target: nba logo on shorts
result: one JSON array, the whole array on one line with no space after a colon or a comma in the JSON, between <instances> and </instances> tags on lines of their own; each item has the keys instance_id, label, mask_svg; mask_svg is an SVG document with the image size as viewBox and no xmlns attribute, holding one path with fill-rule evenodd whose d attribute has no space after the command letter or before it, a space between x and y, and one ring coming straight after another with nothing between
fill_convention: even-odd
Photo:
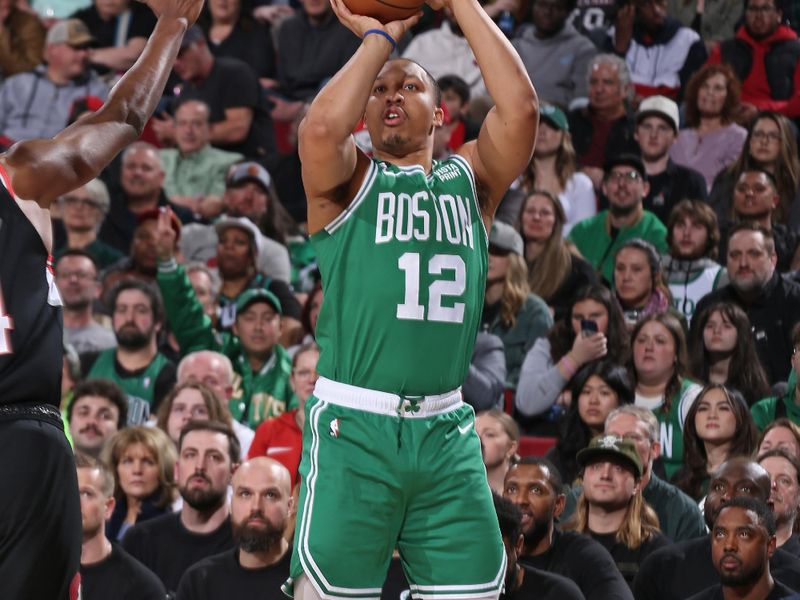
<instances>
[{"instance_id":1,"label":"nba logo on shorts","mask_svg":"<svg viewBox=\"0 0 800 600\"><path fill-rule=\"evenodd\" d=\"M339 436L339 429L340 421L337 417L337 419L333 419L330 423L329 428L329 434L331 437L338 438Z\"/></svg>"}]
</instances>

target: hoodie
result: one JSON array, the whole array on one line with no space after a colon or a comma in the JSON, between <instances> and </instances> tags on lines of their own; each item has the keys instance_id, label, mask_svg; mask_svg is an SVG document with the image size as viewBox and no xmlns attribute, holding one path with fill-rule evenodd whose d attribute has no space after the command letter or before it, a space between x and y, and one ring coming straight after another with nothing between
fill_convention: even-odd
<instances>
[{"instance_id":1,"label":"hoodie","mask_svg":"<svg viewBox=\"0 0 800 600\"><path fill-rule=\"evenodd\" d=\"M728 283L727 271L721 265L709 258L704 257L692 260L680 259L665 254L662 258L662 271L665 283L668 285L674 308L686 317L687 325L691 320L698 301L708 293Z\"/></svg>"},{"instance_id":2,"label":"hoodie","mask_svg":"<svg viewBox=\"0 0 800 600\"><path fill-rule=\"evenodd\" d=\"M536 82L537 92L541 98L551 103L567 107L573 99L587 96L588 90L587 74L589 61L597 54L597 49L589 39L581 34L570 24L566 24L561 31L549 38L541 39L535 36L536 29L532 26L523 28L511 43L517 51L532 81Z\"/></svg>"},{"instance_id":3,"label":"hoodie","mask_svg":"<svg viewBox=\"0 0 800 600\"><path fill-rule=\"evenodd\" d=\"M713 48L708 63L727 63L732 67L742 82L741 101L752 104L760 110L769 110L778 112L790 118L800 116L800 96L797 92L800 88L800 42L796 33L787 25L779 25L772 34L760 40L756 40L750 35L745 26L739 28L734 38L723 42Z\"/></svg>"}]
</instances>

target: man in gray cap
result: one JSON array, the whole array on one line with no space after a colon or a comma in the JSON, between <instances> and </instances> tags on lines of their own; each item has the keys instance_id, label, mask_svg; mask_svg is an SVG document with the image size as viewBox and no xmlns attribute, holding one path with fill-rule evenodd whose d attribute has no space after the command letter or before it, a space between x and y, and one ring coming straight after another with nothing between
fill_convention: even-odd
<instances>
[{"instance_id":1,"label":"man in gray cap","mask_svg":"<svg viewBox=\"0 0 800 600\"><path fill-rule=\"evenodd\" d=\"M84 23L74 18L56 23L48 32L45 43L44 58L45 63L28 72L20 73L7 79L0 89L0 132L4 137L3 143L10 146L13 142L36 138L52 138L67 125L74 101L91 96L106 99L109 87L88 67L89 47L94 40Z\"/></svg>"},{"instance_id":2,"label":"man in gray cap","mask_svg":"<svg viewBox=\"0 0 800 600\"><path fill-rule=\"evenodd\" d=\"M515 296L509 293L513 289L528 291L527 268L523 255L524 251L523 241L519 233L510 225L496 220L492 226L489 238L488 270L481 330L499 336L504 344L507 370L506 389L516 389L520 371L525 355L539 337L547 335L554 322L547 304L537 295L528 293L520 299L510 301L511 315L504 313L503 300Z\"/></svg>"}]
</instances>

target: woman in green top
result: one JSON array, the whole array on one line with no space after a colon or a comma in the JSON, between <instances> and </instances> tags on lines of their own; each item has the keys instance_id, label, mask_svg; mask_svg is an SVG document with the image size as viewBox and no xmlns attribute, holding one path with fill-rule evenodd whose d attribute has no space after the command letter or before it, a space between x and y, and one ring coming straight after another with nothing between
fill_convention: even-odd
<instances>
[{"instance_id":1,"label":"woman in green top","mask_svg":"<svg viewBox=\"0 0 800 600\"><path fill-rule=\"evenodd\" d=\"M725 461L736 456L751 456L756 448L757 440L757 429L750 414L747 404L742 394L736 390L720 384L710 384L705 387L691 407L687 415L683 434L684 452L684 465L673 479L673 483L688 495L698 501L707 493L710 474Z\"/></svg>"}]
</instances>

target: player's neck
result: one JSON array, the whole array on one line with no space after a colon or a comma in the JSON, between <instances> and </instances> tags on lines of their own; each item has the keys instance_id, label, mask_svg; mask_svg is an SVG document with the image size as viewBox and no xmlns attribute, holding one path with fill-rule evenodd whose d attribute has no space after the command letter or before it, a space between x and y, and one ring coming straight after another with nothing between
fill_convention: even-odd
<instances>
[{"instance_id":1,"label":"player's neck","mask_svg":"<svg viewBox=\"0 0 800 600\"><path fill-rule=\"evenodd\" d=\"M288 550L288 542L281 536L279 543L266 551L253 553L244 551L240 548L238 553L240 566L247 569L257 569L267 567L275 564L282 559Z\"/></svg>"},{"instance_id":2,"label":"player's neck","mask_svg":"<svg viewBox=\"0 0 800 600\"><path fill-rule=\"evenodd\" d=\"M181 522L190 532L203 534L215 531L223 524L228 517L229 511L227 502L223 502L219 507L210 511L200 511L193 508L184 502L180 515Z\"/></svg>"},{"instance_id":3,"label":"player's neck","mask_svg":"<svg viewBox=\"0 0 800 600\"><path fill-rule=\"evenodd\" d=\"M117 346L116 357L121 366L129 371L135 371L147 367L155 357L157 353L156 339L152 339L148 345L141 349L131 350Z\"/></svg>"},{"instance_id":4,"label":"player's neck","mask_svg":"<svg viewBox=\"0 0 800 600\"><path fill-rule=\"evenodd\" d=\"M613 533L619 530L624 520L628 509L627 505L621 508L609 510L593 504L589 502L588 519L587 524L589 529L593 532L599 534L604 534Z\"/></svg>"},{"instance_id":5,"label":"player's neck","mask_svg":"<svg viewBox=\"0 0 800 600\"><path fill-rule=\"evenodd\" d=\"M96 534L88 539L84 539L82 545L80 563L82 565L89 565L97 563L103 560L111 553L112 549L111 544L105 536L102 526Z\"/></svg>"},{"instance_id":6,"label":"player's neck","mask_svg":"<svg viewBox=\"0 0 800 600\"><path fill-rule=\"evenodd\" d=\"M65 328L81 329L90 325L92 321L92 306L90 302L84 307L73 309L65 306L63 312L63 320Z\"/></svg>"},{"instance_id":7,"label":"player's neck","mask_svg":"<svg viewBox=\"0 0 800 600\"><path fill-rule=\"evenodd\" d=\"M432 168L433 158L432 143L428 143L422 148L410 152L401 156L394 155L387 151L381 150L376 148L373 153L375 158L398 166L421 166L427 175L430 173Z\"/></svg>"}]
</instances>

